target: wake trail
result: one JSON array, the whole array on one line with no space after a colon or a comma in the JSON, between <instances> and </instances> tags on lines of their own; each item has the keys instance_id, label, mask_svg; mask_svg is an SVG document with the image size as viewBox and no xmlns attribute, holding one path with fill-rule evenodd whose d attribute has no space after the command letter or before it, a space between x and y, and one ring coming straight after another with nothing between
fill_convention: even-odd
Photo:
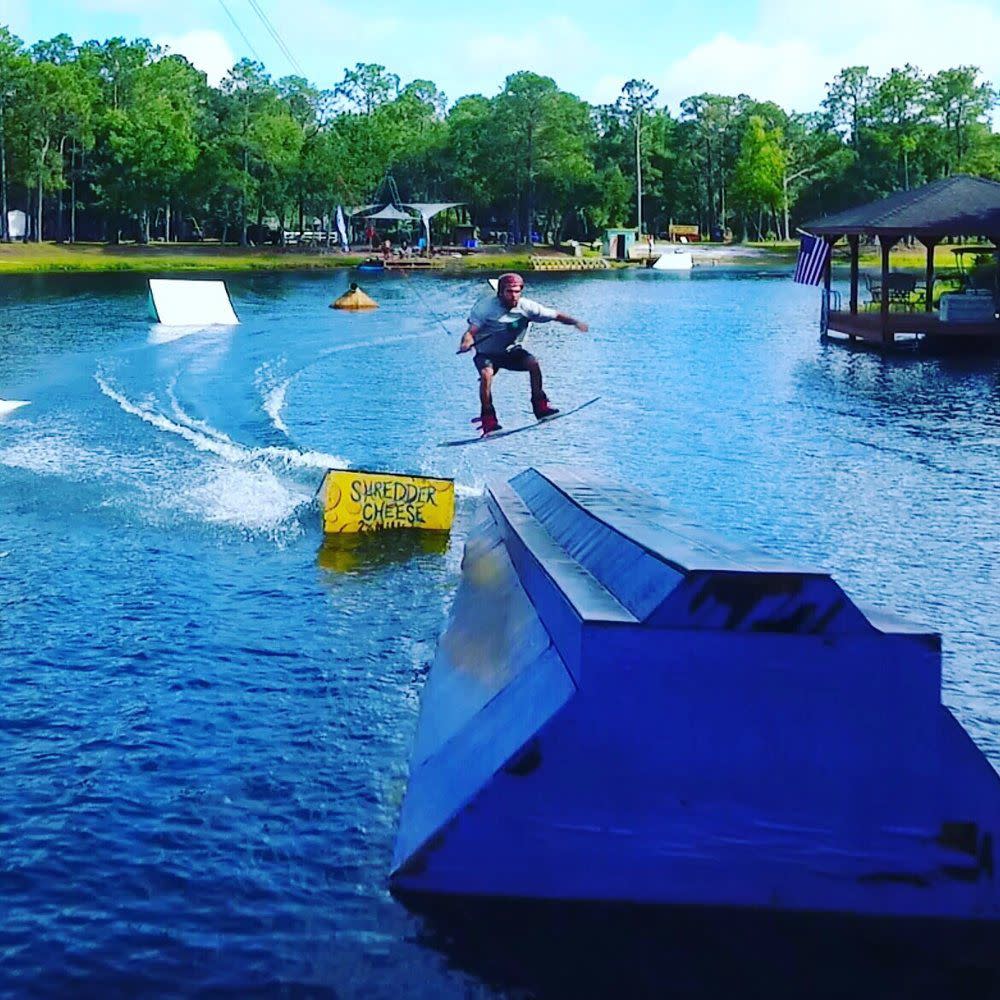
<instances>
[{"instance_id":1,"label":"wake trail","mask_svg":"<svg viewBox=\"0 0 1000 1000\"><path fill-rule=\"evenodd\" d=\"M263 400L264 410L268 415L274 428L290 438L290 432L282 417L285 402L288 389L292 382L292 378L287 378L282 382L266 391Z\"/></svg>"},{"instance_id":2,"label":"wake trail","mask_svg":"<svg viewBox=\"0 0 1000 1000\"><path fill-rule=\"evenodd\" d=\"M301 375L329 357L342 352L383 347L434 336L435 331L424 331L418 333L401 335L339 345L321 351L312 359L293 371L281 381L273 384L270 380L270 366L266 364L260 367L256 374L257 386L262 398L262 406L274 428L291 440L291 434L283 419L283 414L288 392L294 381Z\"/></svg>"},{"instance_id":3,"label":"wake trail","mask_svg":"<svg viewBox=\"0 0 1000 1000\"><path fill-rule=\"evenodd\" d=\"M111 385L98 373L94 377L103 394L118 404L124 412L137 417L156 429L185 440L197 450L213 454L232 464L247 465L263 461L294 467L325 470L332 467L348 467L349 463L341 457L315 451L300 451L296 449L273 446L249 448L235 442L222 432L188 417L178 404L179 415L174 420L151 407L133 402Z\"/></svg>"},{"instance_id":4,"label":"wake trail","mask_svg":"<svg viewBox=\"0 0 1000 1000\"><path fill-rule=\"evenodd\" d=\"M191 416L184 410L176 396L175 391L176 377L169 382L167 389L167 395L171 405L171 412L178 423L197 433L203 434L225 444L236 446L232 439L222 432L212 427L206 422L197 419Z\"/></svg>"}]
</instances>

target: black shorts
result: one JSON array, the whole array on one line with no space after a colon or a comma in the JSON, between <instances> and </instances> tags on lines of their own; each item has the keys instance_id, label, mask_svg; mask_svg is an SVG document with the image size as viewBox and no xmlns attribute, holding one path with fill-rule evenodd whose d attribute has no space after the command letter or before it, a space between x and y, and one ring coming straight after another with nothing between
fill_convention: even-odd
<instances>
[{"instance_id":1,"label":"black shorts","mask_svg":"<svg viewBox=\"0 0 1000 1000\"><path fill-rule=\"evenodd\" d=\"M495 371L502 369L517 371L526 371L531 363L536 360L534 356L524 348L515 346L509 350L498 354L485 354L477 353L473 359L477 369L480 373L487 367L491 368Z\"/></svg>"}]
</instances>

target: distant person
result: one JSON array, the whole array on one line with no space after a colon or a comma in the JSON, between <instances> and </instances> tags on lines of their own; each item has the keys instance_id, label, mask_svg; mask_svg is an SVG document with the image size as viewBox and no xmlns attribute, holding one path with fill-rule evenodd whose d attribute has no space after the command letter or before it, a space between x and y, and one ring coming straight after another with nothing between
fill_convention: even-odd
<instances>
[{"instance_id":1,"label":"distant person","mask_svg":"<svg viewBox=\"0 0 1000 1000\"><path fill-rule=\"evenodd\" d=\"M382 245L382 255L385 260L389 259L392 253L392 245L391 240L387 238Z\"/></svg>"},{"instance_id":2,"label":"distant person","mask_svg":"<svg viewBox=\"0 0 1000 1000\"><path fill-rule=\"evenodd\" d=\"M652 255L654 251L654 238L651 232L646 237L647 246L648 252L648 256Z\"/></svg>"},{"instance_id":3,"label":"distant person","mask_svg":"<svg viewBox=\"0 0 1000 1000\"><path fill-rule=\"evenodd\" d=\"M401 255L405 256L409 254L409 239L405 236L401 238L400 247L400 251Z\"/></svg>"},{"instance_id":4,"label":"distant person","mask_svg":"<svg viewBox=\"0 0 1000 1000\"><path fill-rule=\"evenodd\" d=\"M369 223L365 231L365 237L372 250L375 250L377 246L376 241L376 231L374 226L370 223Z\"/></svg>"},{"instance_id":5,"label":"distant person","mask_svg":"<svg viewBox=\"0 0 1000 1000\"><path fill-rule=\"evenodd\" d=\"M522 296L524 281L518 273L508 273L500 276L496 295L488 294L477 300L469 314L468 327L461 340L457 353L464 353L475 347L474 362L480 377L481 427L483 435L500 429L492 399L492 382L497 370L528 371L530 378L531 400L534 415L539 419L555 415L559 410L551 407L543 390L542 373L537 359L520 344L531 322L547 323L554 320L563 324L575 326L581 332L588 332L587 324Z\"/></svg>"}]
</instances>

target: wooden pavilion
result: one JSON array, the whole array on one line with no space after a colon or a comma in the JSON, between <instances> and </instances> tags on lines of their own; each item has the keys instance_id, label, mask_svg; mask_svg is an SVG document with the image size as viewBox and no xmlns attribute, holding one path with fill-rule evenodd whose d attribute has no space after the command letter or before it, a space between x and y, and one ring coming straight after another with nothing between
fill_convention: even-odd
<instances>
[{"instance_id":1,"label":"wooden pavilion","mask_svg":"<svg viewBox=\"0 0 1000 1000\"><path fill-rule=\"evenodd\" d=\"M848 307L845 311L838 293L831 291L831 268L827 262L822 322L822 333L834 332L881 347L893 347L901 335L911 343L932 347L968 345L1000 347L997 289L974 296L942 296L942 308L934 308L934 248L947 237L974 236L989 239L995 252L1000 243L1000 183L959 174L806 224L801 229L834 244L845 236L850 248L850 289ZM890 272L890 251L899 240L913 236L926 247L926 264L922 297L915 277ZM877 237L881 251L881 274L869 281L873 309L859 311L859 244L862 237Z\"/></svg>"}]
</instances>

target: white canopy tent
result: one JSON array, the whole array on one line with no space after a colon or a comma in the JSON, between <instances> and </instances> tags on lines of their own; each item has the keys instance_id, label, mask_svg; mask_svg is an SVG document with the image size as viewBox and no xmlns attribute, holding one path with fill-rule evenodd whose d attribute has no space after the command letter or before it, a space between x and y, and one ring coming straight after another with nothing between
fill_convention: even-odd
<instances>
[{"instance_id":1,"label":"white canopy tent","mask_svg":"<svg viewBox=\"0 0 1000 1000\"><path fill-rule=\"evenodd\" d=\"M418 212L426 229L427 251L430 254L431 242L430 221L434 216L447 209L459 206L464 203L404 203L405 207L412 208Z\"/></svg>"},{"instance_id":2,"label":"white canopy tent","mask_svg":"<svg viewBox=\"0 0 1000 1000\"><path fill-rule=\"evenodd\" d=\"M372 220L403 221L414 221L414 216L408 213L400 211L391 204L388 204L377 212L369 214L363 217Z\"/></svg>"},{"instance_id":3,"label":"white canopy tent","mask_svg":"<svg viewBox=\"0 0 1000 1000\"><path fill-rule=\"evenodd\" d=\"M367 220L378 221L406 221L411 223L415 221L415 217L409 213L403 212L396 208L392 203L388 203L382 208L376 212L362 216Z\"/></svg>"}]
</instances>

